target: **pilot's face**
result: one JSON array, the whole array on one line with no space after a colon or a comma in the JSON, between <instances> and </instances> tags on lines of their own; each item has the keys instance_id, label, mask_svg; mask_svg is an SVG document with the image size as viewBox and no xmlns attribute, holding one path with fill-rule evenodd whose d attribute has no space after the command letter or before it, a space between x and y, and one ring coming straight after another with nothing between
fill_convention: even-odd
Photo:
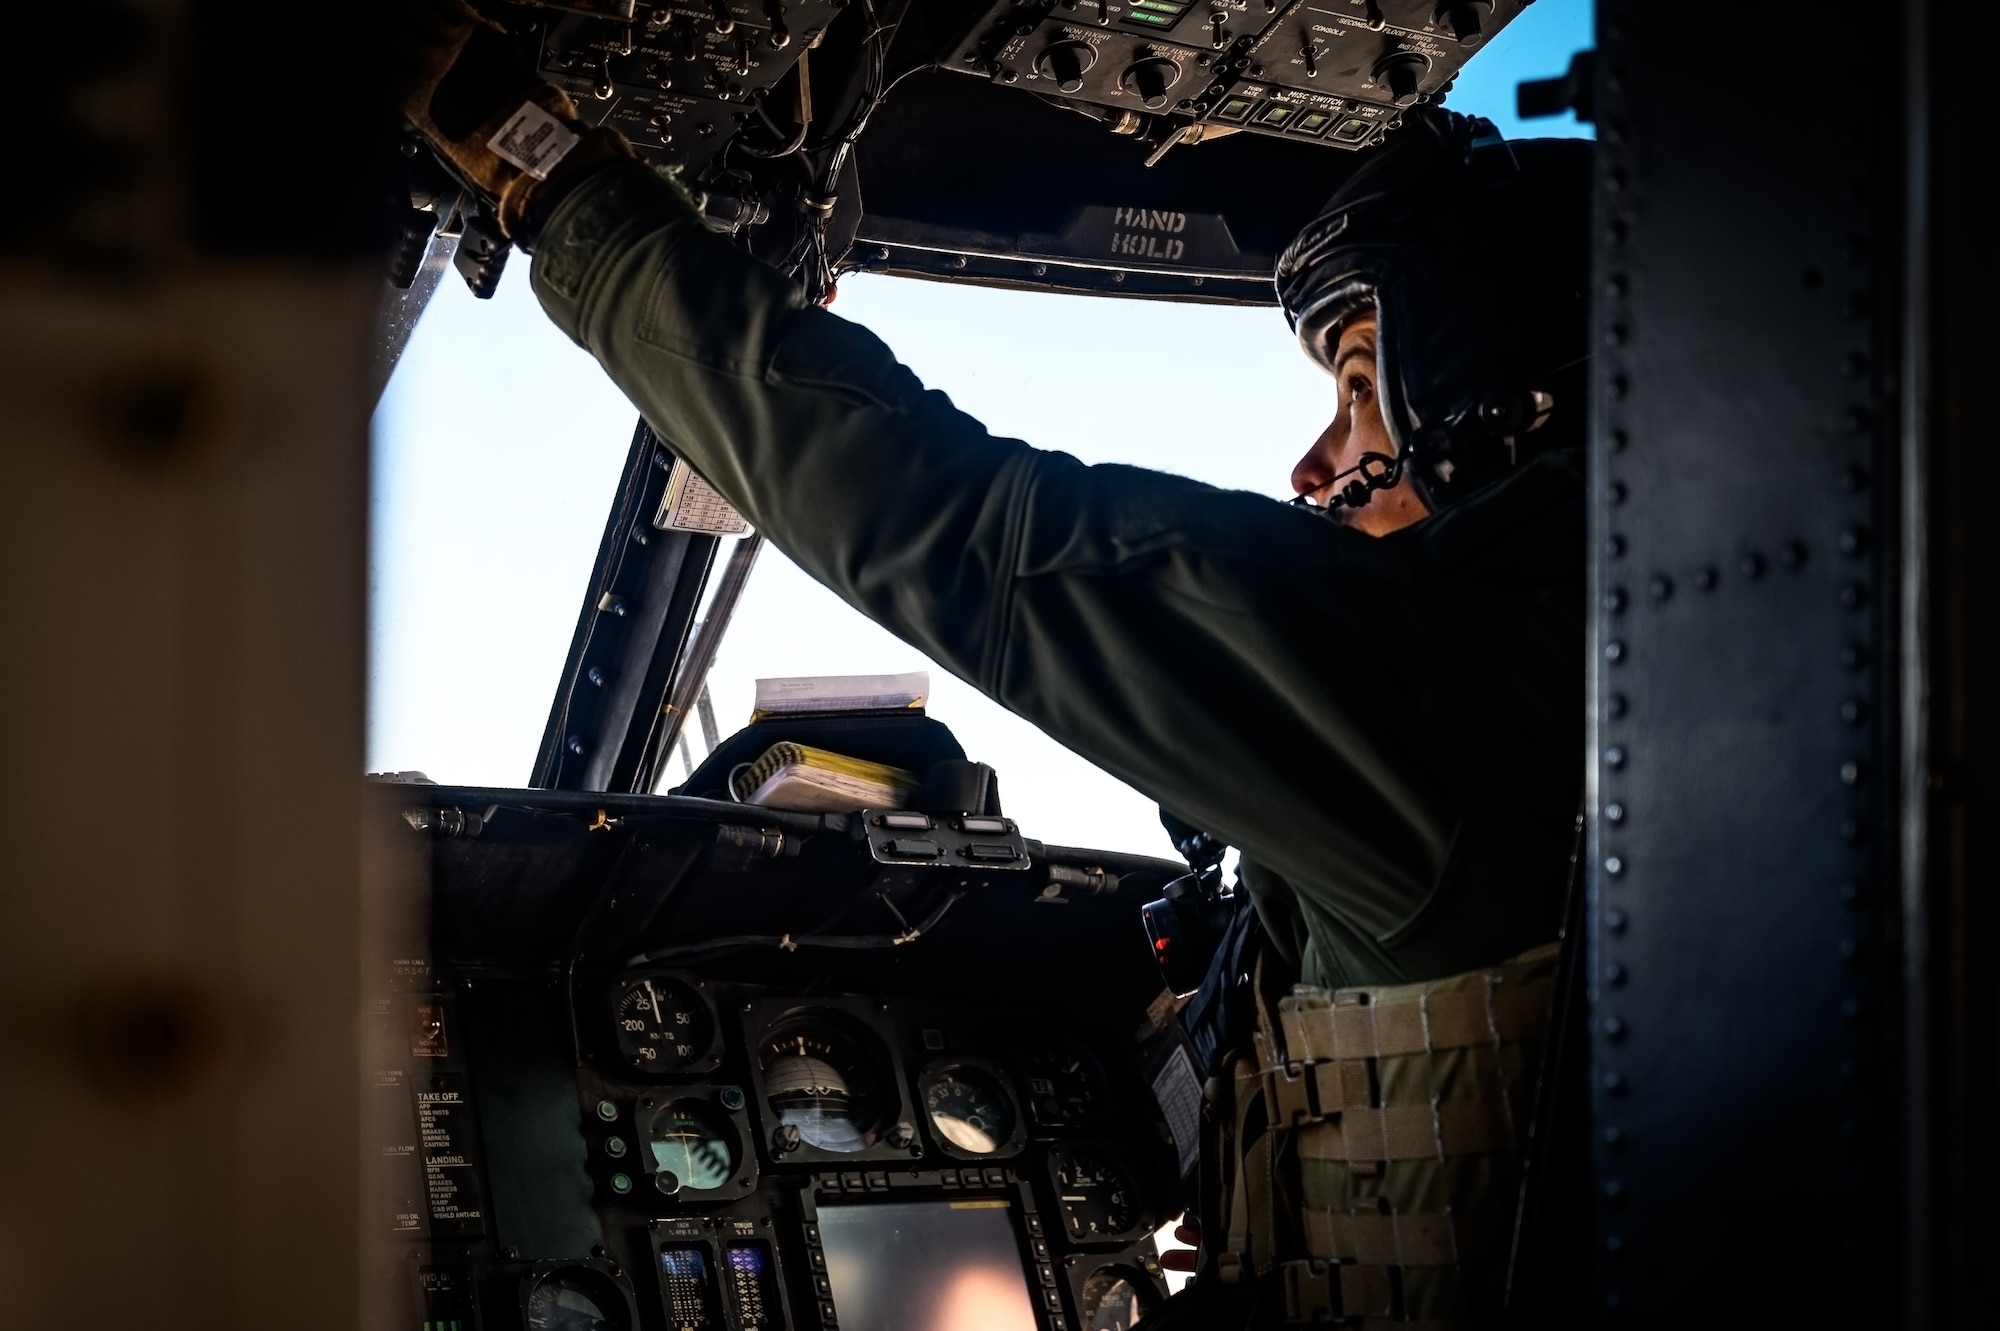
<instances>
[{"instance_id":1,"label":"pilot's face","mask_svg":"<svg viewBox=\"0 0 2000 1331\"><path fill-rule=\"evenodd\" d=\"M1339 412L1295 467L1291 478L1295 492L1322 506L1337 491L1334 478L1358 465L1365 454L1374 453L1393 458L1398 453L1383 420L1376 391L1376 322L1372 315L1357 318L1342 330L1333 359L1333 373L1339 388ZM1335 519L1376 537L1406 527L1427 517L1430 511L1405 472L1392 487L1374 492L1368 503L1358 508L1343 507L1334 512Z\"/></svg>"}]
</instances>

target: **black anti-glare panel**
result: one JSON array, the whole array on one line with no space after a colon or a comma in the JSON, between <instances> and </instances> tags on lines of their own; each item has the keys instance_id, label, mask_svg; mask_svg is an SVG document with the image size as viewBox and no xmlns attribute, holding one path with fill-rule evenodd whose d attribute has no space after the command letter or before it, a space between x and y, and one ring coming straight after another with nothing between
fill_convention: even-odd
<instances>
[{"instance_id":1,"label":"black anti-glare panel","mask_svg":"<svg viewBox=\"0 0 2000 1331\"><path fill-rule=\"evenodd\" d=\"M1595 1305L1604 1324L1881 1325L1895 1305L1900 1273L1899 1006L1894 831L1895 586L1883 564L1895 541L1893 354L1897 328L1900 105L1880 77L1901 37L1898 12L1850 2L1821 9L1780 61L1759 67L1764 118L1748 126L1727 101L1687 95L1715 60L1712 36L1681 7L1608 0L1600 9L1597 423L1592 453L1596 558L1589 857L1595 1177Z\"/></svg>"}]
</instances>

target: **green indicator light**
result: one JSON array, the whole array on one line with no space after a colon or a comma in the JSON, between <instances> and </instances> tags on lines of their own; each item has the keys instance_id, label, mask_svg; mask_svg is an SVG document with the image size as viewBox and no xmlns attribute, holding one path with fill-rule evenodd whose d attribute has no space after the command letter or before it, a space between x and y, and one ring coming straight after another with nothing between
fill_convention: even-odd
<instances>
[{"instance_id":1,"label":"green indicator light","mask_svg":"<svg viewBox=\"0 0 2000 1331\"><path fill-rule=\"evenodd\" d=\"M1170 26L1174 20L1174 16L1158 14L1135 10L1128 13L1127 19L1131 21L1163 26Z\"/></svg>"},{"instance_id":2,"label":"green indicator light","mask_svg":"<svg viewBox=\"0 0 2000 1331\"><path fill-rule=\"evenodd\" d=\"M1259 118L1260 123L1275 126L1284 124L1293 114L1294 108L1283 105L1274 105L1267 108Z\"/></svg>"},{"instance_id":3,"label":"green indicator light","mask_svg":"<svg viewBox=\"0 0 2000 1331\"><path fill-rule=\"evenodd\" d=\"M1215 113L1218 119L1239 120L1247 115L1253 104L1250 100L1238 97L1232 97L1224 102Z\"/></svg>"},{"instance_id":4,"label":"green indicator light","mask_svg":"<svg viewBox=\"0 0 2000 1331\"><path fill-rule=\"evenodd\" d=\"M619 1115L618 1105L607 1099L601 1099L596 1106L596 1113L601 1120L608 1122L616 1121Z\"/></svg>"},{"instance_id":5,"label":"green indicator light","mask_svg":"<svg viewBox=\"0 0 2000 1331\"><path fill-rule=\"evenodd\" d=\"M622 1195L630 1193L633 1186L632 1178L626 1174L621 1172L611 1175L610 1184L613 1192Z\"/></svg>"},{"instance_id":6,"label":"green indicator light","mask_svg":"<svg viewBox=\"0 0 2000 1331\"><path fill-rule=\"evenodd\" d=\"M1178 4L1167 3L1162 0L1129 0L1129 9L1136 14L1140 11L1155 11L1178 16L1186 7Z\"/></svg>"},{"instance_id":7,"label":"green indicator light","mask_svg":"<svg viewBox=\"0 0 2000 1331\"><path fill-rule=\"evenodd\" d=\"M1331 118L1322 113L1312 112L1301 118L1297 127L1306 130L1316 132L1323 128Z\"/></svg>"}]
</instances>

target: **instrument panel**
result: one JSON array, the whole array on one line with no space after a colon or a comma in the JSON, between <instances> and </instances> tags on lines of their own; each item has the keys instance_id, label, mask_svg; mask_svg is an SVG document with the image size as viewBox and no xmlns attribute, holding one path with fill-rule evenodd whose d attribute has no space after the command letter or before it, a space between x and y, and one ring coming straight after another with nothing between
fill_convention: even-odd
<instances>
[{"instance_id":1,"label":"instrument panel","mask_svg":"<svg viewBox=\"0 0 2000 1331\"><path fill-rule=\"evenodd\" d=\"M1174 1143L1128 1036L1027 1007L782 991L645 966L561 980L426 977L397 999L414 1033L402 1081L436 1100L408 1149L396 1231L415 1246L419 1324L548 1331L768 1331L950 1327L949 1308L977 1296L982 1324L1022 1331L1117 1331L1160 1303L1165 1292L1150 1234L1184 1205Z\"/></svg>"}]
</instances>

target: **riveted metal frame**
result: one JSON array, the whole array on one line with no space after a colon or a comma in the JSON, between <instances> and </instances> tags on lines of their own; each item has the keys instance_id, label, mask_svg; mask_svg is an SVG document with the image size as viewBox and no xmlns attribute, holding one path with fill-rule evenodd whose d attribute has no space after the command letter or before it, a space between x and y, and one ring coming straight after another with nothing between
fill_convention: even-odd
<instances>
[{"instance_id":1,"label":"riveted metal frame","mask_svg":"<svg viewBox=\"0 0 2000 1331\"><path fill-rule=\"evenodd\" d=\"M1897 400L1902 250L1901 104L1882 81L1905 37L1898 13L1838 2L1787 33L1784 59L1759 66L1761 115L1749 121L1700 89L1725 57L1715 35L1679 7L1606 0L1599 8L1596 418L1592 442L1593 595L1588 853L1595 1303L1602 1323L1643 1325L1720 1316L1822 1325L1880 1318L1898 1299L1903 1132L1897 839L1899 651Z\"/></svg>"}]
</instances>

